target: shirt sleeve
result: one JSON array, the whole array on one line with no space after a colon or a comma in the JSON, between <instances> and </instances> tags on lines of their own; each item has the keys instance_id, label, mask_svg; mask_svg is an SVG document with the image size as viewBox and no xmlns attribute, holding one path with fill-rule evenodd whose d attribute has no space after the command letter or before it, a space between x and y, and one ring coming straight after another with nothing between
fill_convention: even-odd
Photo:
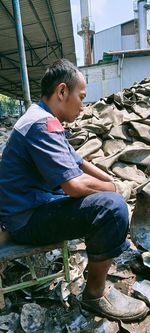
<instances>
[{"instance_id":1,"label":"shirt sleeve","mask_svg":"<svg viewBox=\"0 0 150 333\"><path fill-rule=\"evenodd\" d=\"M61 131L49 132L46 123L34 123L28 132L26 136L26 141L27 149L32 159L38 170L47 183L50 185L51 189L54 189L59 186L64 182L79 176L83 174L83 173L79 166L82 160L70 145L67 140L65 136L65 132Z\"/></svg>"},{"instance_id":2,"label":"shirt sleeve","mask_svg":"<svg viewBox=\"0 0 150 333\"><path fill-rule=\"evenodd\" d=\"M67 139L66 138L69 148L69 149L76 162L79 166L79 167L83 164L84 160L74 149L69 143Z\"/></svg>"}]
</instances>

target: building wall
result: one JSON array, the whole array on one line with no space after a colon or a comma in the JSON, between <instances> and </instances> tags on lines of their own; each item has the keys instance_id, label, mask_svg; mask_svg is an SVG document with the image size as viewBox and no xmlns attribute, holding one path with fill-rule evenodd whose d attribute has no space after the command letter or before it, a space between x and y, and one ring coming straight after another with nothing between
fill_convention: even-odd
<instances>
[{"instance_id":1,"label":"building wall","mask_svg":"<svg viewBox=\"0 0 150 333\"><path fill-rule=\"evenodd\" d=\"M103 52L106 52L116 50L121 50L121 25L118 25L116 26L97 33L94 36L94 63L97 63L98 61L103 59Z\"/></svg>"},{"instance_id":2,"label":"building wall","mask_svg":"<svg viewBox=\"0 0 150 333\"><path fill-rule=\"evenodd\" d=\"M121 34L122 36L127 35L134 35L135 33L135 22L136 21L132 20L121 24Z\"/></svg>"},{"instance_id":3,"label":"building wall","mask_svg":"<svg viewBox=\"0 0 150 333\"><path fill-rule=\"evenodd\" d=\"M99 65L95 65L87 67L81 67L79 68L80 70L83 74L86 80L86 97L84 100L85 103L95 102L96 101L100 98L109 95L114 92L117 92L120 88L120 80L118 76L118 62L116 61L117 62L112 62L108 64Z\"/></svg>"},{"instance_id":4,"label":"building wall","mask_svg":"<svg viewBox=\"0 0 150 333\"><path fill-rule=\"evenodd\" d=\"M138 57L125 58L122 65L122 70L120 67L120 61L111 62L107 64L94 65L87 67L79 67L80 70L83 74L86 80L87 84L87 95L84 101L86 103L90 103L95 102L101 98L108 96L121 90L124 88L127 88L134 84L135 81L139 81L146 77L150 77L150 56L142 56Z\"/></svg>"},{"instance_id":5,"label":"building wall","mask_svg":"<svg viewBox=\"0 0 150 333\"><path fill-rule=\"evenodd\" d=\"M146 77L150 77L150 56L139 56L141 57L137 57L127 58L124 60L122 72L122 82L123 88L125 88L131 86L135 81L139 81L145 78Z\"/></svg>"},{"instance_id":6,"label":"building wall","mask_svg":"<svg viewBox=\"0 0 150 333\"><path fill-rule=\"evenodd\" d=\"M105 52L123 50L133 50L139 48L136 32L135 34L135 27L134 20L131 20L131 21L124 23L108 29L99 32L94 35L94 44L93 48L94 58L94 64L98 63L98 61L103 59L103 53ZM149 30L148 32L149 41L147 44L148 49L150 46L149 42L150 44Z\"/></svg>"},{"instance_id":7,"label":"building wall","mask_svg":"<svg viewBox=\"0 0 150 333\"><path fill-rule=\"evenodd\" d=\"M136 36L134 35L125 35L121 37L121 40L122 50L132 50L136 49Z\"/></svg>"}]
</instances>

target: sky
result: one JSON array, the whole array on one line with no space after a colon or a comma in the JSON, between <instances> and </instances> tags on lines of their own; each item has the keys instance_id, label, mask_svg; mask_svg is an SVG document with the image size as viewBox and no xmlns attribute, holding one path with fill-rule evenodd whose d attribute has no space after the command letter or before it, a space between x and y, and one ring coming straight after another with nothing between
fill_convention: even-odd
<instances>
[{"instance_id":1,"label":"sky","mask_svg":"<svg viewBox=\"0 0 150 333\"><path fill-rule=\"evenodd\" d=\"M133 5L134 0L89 0L90 6L91 11L90 9L91 20L95 22L95 32L98 32L121 23L125 22L134 18ZM77 23L81 21L80 10L80 0L71 0L71 5L73 24L75 43L77 62L78 66L84 65L83 64L83 44L82 39L81 37L77 35ZM150 30L150 11L148 11L148 27Z\"/></svg>"}]
</instances>

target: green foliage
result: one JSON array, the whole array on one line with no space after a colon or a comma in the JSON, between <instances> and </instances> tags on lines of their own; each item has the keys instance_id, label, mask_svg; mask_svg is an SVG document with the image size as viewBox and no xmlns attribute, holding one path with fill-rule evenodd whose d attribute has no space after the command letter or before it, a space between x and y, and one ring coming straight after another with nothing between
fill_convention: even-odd
<instances>
[{"instance_id":1,"label":"green foliage","mask_svg":"<svg viewBox=\"0 0 150 333\"><path fill-rule=\"evenodd\" d=\"M5 115L12 115L16 114L17 108L18 110L19 102L19 101L7 96L0 94L0 116Z\"/></svg>"}]
</instances>

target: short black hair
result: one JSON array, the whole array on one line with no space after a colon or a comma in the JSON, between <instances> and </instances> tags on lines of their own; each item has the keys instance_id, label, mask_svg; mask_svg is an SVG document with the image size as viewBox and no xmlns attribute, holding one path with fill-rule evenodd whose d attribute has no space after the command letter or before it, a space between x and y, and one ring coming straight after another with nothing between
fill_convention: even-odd
<instances>
[{"instance_id":1,"label":"short black hair","mask_svg":"<svg viewBox=\"0 0 150 333\"><path fill-rule=\"evenodd\" d=\"M41 97L45 96L48 98L50 98L54 92L56 88L60 83L64 82L67 86L70 92L72 91L79 80L79 76L78 74L79 72L76 66L68 60L66 59L57 59L59 60L55 61L52 65L47 68L46 72L41 81Z\"/></svg>"}]
</instances>

